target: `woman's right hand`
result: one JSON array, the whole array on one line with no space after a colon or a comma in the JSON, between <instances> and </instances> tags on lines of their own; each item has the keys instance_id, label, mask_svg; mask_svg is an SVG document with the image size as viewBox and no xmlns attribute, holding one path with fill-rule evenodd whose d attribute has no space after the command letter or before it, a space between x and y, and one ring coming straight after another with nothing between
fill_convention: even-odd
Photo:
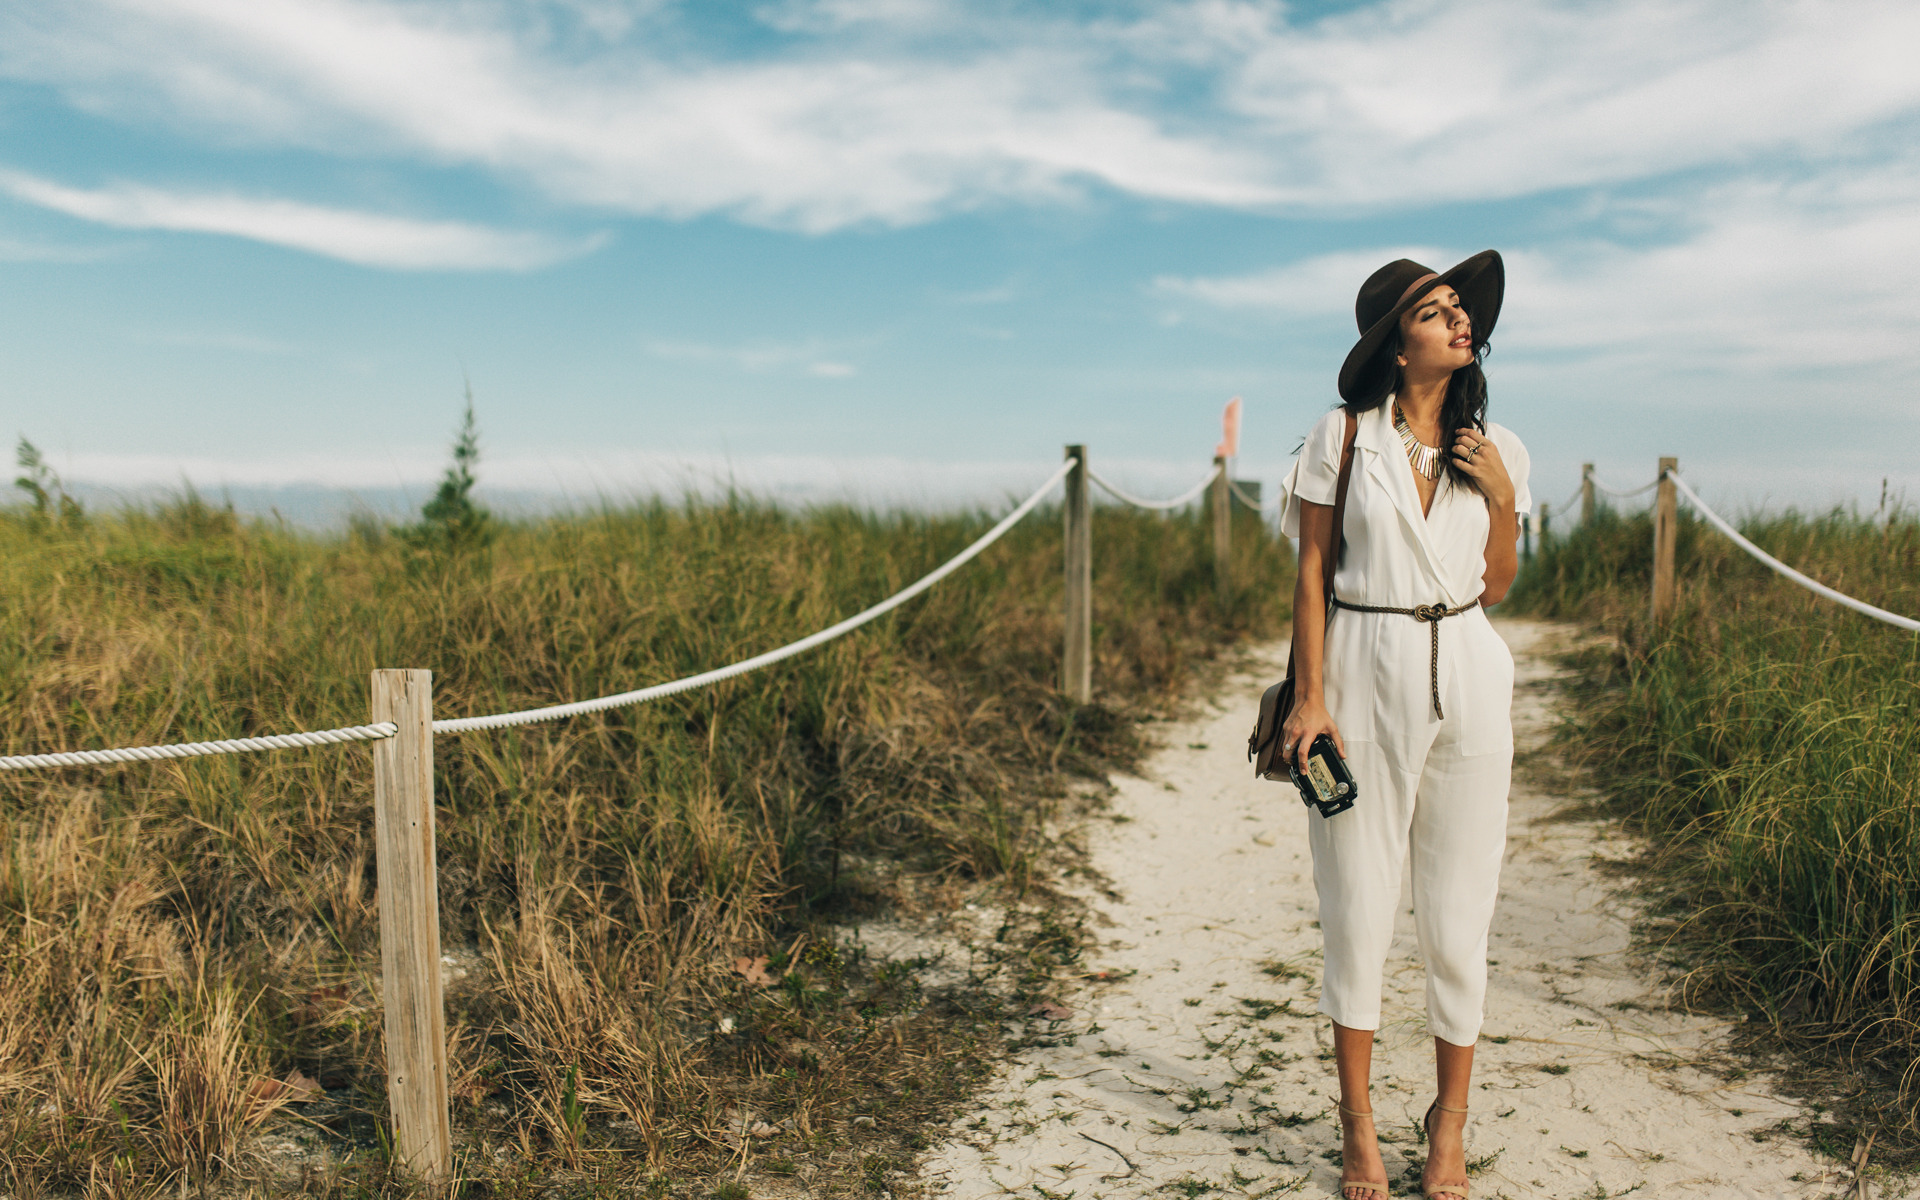
<instances>
[{"instance_id":1,"label":"woman's right hand","mask_svg":"<svg viewBox=\"0 0 1920 1200\"><path fill-rule=\"evenodd\" d=\"M1331 736L1339 753L1345 758L1346 753L1341 736L1329 712L1322 701L1303 698L1297 701L1282 729L1281 744L1283 755L1292 760L1300 771L1305 772L1307 754L1317 738L1323 734Z\"/></svg>"}]
</instances>

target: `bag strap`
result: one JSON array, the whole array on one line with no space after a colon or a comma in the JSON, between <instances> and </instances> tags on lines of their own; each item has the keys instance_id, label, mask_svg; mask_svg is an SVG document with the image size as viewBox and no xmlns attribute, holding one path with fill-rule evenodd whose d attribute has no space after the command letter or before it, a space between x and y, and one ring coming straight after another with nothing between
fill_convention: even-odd
<instances>
[{"instance_id":1,"label":"bag strap","mask_svg":"<svg viewBox=\"0 0 1920 1200\"><path fill-rule=\"evenodd\" d=\"M1344 539L1344 511L1349 488L1357 429L1357 418L1350 410L1345 413L1343 443L1332 516L1333 542L1330 553L1323 560L1323 592L1329 615L1333 610L1334 579ZM1290 649L1286 678L1290 680L1295 678L1296 654Z\"/></svg>"},{"instance_id":2,"label":"bag strap","mask_svg":"<svg viewBox=\"0 0 1920 1200\"><path fill-rule=\"evenodd\" d=\"M1344 440L1332 516L1333 540L1333 552L1323 563L1323 593L1331 611L1335 574L1344 541L1344 510L1348 493L1357 429L1357 417L1349 410L1345 415Z\"/></svg>"}]
</instances>

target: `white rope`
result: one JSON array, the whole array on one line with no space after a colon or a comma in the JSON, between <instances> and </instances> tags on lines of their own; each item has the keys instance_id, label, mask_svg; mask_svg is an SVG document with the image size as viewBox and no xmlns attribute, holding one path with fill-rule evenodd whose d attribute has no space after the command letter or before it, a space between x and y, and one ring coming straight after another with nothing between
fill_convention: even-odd
<instances>
[{"instance_id":1,"label":"white rope","mask_svg":"<svg viewBox=\"0 0 1920 1200\"><path fill-rule=\"evenodd\" d=\"M1200 482L1180 496L1167 500L1148 500L1128 493L1103 478L1090 468L1086 471L1089 479L1115 498L1137 507L1155 510L1169 510L1181 507L1197 498L1219 475L1223 468L1217 463Z\"/></svg>"},{"instance_id":2,"label":"white rope","mask_svg":"<svg viewBox=\"0 0 1920 1200\"><path fill-rule=\"evenodd\" d=\"M1632 498L1652 490L1658 486L1659 480L1656 480L1638 488L1623 491L1610 488L1595 482L1595 486L1597 490L1613 497L1624 499Z\"/></svg>"},{"instance_id":3,"label":"white rope","mask_svg":"<svg viewBox=\"0 0 1920 1200\"><path fill-rule=\"evenodd\" d=\"M1262 509L1262 503L1257 499L1249 495L1241 489L1237 481L1229 479L1228 484L1231 493L1249 508L1258 511Z\"/></svg>"},{"instance_id":4,"label":"white rope","mask_svg":"<svg viewBox=\"0 0 1920 1200\"><path fill-rule=\"evenodd\" d=\"M923 592L986 549L1028 513L1079 461L1069 458L1034 493L978 540L918 581L889 598L829 628L766 654L692 677L631 692L536 710L433 722L434 733L451 733L518 725L634 704L719 682L795 656L872 621ZM166 760L212 755L295 748L394 737L397 727L390 722L370 725L233 740L0 757L0 770Z\"/></svg>"},{"instance_id":5,"label":"white rope","mask_svg":"<svg viewBox=\"0 0 1920 1200\"><path fill-rule=\"evenodd\" d=\"M382 723L320 731L205 742L14 756L0 756L0 770L108 764L119 762L153 761L225 754L284 749L389 738L397 732L394 723Z\"/></svg>"},{"instance_id":6,"label":"white rope","mask_svg":"<svg viewBox=\"0 0 1920 1200\"><path fill-rule=\"evenodd\" d=\"M1828 599L1881 621L1912 631L1920 632L1920 622L1862 602L1820 583L1797 571L1762 550L1706 505L1690 487L1677 471L1669 471L1668 475L1701 515L1739 546L1777 572Z\"/></svg>"},{"instance_id":7,"label":"white rope","mask_svg":"<svg viewBox=\"0 0 1920 1200\"><path fill-rule=\"evenodd\" d=\"M981 553L1031 511L1080 460L1068 459L1031 495L989 531L952 558L900 592L824 630L764 654L694 676L610 696L518 712L434 721L431 729L436 733L456 733L520 725L623 707L685 692L733 678L796 656L862 626L920 594Z\"/></svg>"}]
</instances>

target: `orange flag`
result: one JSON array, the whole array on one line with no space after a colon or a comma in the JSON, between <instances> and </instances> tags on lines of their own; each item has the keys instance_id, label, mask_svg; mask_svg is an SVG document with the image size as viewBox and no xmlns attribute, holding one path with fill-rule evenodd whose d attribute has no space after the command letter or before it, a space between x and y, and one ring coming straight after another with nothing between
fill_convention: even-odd
<instances>
[{"instance_id":1,"label":"orange flag","mask_svg":"<svg viewBox=\"0 0 1920 1200\"><path fill-rule=\"evenodd\" d=\"M1223 415L1223 439L1216 448L1216 457L1231 458L1237 456L1238 443L1241 420L1242 402L1240 397L1236 396L1227 403Z\"/></svg>"}]
</instances>

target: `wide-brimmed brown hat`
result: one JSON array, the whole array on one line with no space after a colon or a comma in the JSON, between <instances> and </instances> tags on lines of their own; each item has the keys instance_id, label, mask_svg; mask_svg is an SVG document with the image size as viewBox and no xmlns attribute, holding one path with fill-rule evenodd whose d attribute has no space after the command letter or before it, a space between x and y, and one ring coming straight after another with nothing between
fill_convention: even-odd
<instances>
[{"instance_id":1,"label":"wide-brimmed brown hat","mask_svg":"<svg viewBox=\"0 0 1920 1200\"><path fill-rule=\"evenodd\" d=\"M1490 336L1501 309L1504 287L1504 266L1499 252L1490 249L1474 255L1442 273L1407 259L1395 260L1373 273L1361 287L1356 302L1356 317L1361 336L1344 361L1338 377L1338 391L1343 400L1356 400L1375 393L1381 371L1391 371L1395 365L1380 352L1401 316L1437 287L1450 286L1457 292L1472 321L1473 340L1476 347Z\"/></svg>"}]
</instances>

